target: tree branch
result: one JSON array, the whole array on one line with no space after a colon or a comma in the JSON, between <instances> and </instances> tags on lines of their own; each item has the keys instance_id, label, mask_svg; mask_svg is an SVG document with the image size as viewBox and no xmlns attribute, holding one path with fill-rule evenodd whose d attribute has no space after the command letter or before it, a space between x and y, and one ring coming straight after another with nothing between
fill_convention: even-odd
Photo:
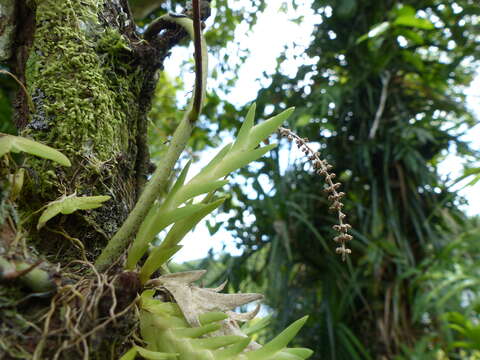
<instances>
[{"instance_id":1,"label":"tree branch","mask_svg":"<svg viewBox=\"0 0 480 360\"><path fill-rule=\"evenodd\" d=\"M391 75L389 71L386 71L385 75L381 77L382 84L382 88L379 106L377 109L374 121L371 130L370 128L369 138L372 139L374 138L378 129L380 120L383 114L384 109L387 98L388 89L388 85L390 80Z\"/></svg>"},{"instance_id":2,"label":"tree branch","mask_svg":"<svg viewBox=\"0 0 480 360\"><path fill-rule=\"evenodd\" d=\"M156 10L159 9L164 2L164 0L137 0L133 1L130 1L130 7L135 18L136 19L142 19L146 17L151 13Z\"/></svg>"},{"instance_id":3,"label":"tree branch","mask_svg":"<svg viewBox=\"0 0 480 360\"><path fill-rule=\"evenodd\" d=\"M201 24L199 6L199 0L193 0L194 16L193 21L185 16L164 15L159 20L176 23L184 28L194 40L195 48L195 66L196 76L194 96L190 103L182 121L175 131L166 155L158 166L151 179L147 184L134 208L118 231L109 242L96 261L95 265L99 271L105 271L117 261L136 233L160 193L166 186L175 164L183 151L191 134L194 124L197 120L202 108L205 95L208 62L207 57L206 44L201 32Z\"/></svg>"}]
</instances>

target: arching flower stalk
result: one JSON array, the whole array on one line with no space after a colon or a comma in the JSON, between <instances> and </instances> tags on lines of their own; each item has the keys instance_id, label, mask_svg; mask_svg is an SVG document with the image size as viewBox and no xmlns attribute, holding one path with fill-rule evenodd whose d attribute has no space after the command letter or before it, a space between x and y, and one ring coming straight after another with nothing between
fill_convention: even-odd
<instances>
[{"instance_id":1,"label":"arching flower stalk","mask_svg":"<svg viewBox=\"0 0 480 360\"><path fill-rule=\"evenodd\" d=\"M328 198L331 203L329 210L337 212L338 220L338 224L334 225L333 229L339 233L334 239L340 246L336 248L336 252L342 255L342 260L346 261L346 255L351 254L351 249L346 247L346 243L354 238L347 232L351 229L351 225L345 222L346 215L341 211L344 205L340 200L345 196L345 192L338 192L337 190L342 184L338 182L334 184L333 180L337 175L331 171L333 167L325 159L321 159L320 153L315 151L308 145L309 141L308 138L302 138L289 129L288 128L280 127L278 131L281 136L286 138L292 142L294 141L297 146L308 158L317 174L323 176L326 184L324 191L329 194Z\"/></svg>"}]
</instances>

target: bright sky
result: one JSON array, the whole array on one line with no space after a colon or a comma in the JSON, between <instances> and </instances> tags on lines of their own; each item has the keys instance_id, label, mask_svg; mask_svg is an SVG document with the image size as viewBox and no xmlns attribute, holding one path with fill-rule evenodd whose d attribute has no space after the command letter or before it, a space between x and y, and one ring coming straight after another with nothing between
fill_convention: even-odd
<instances>
[{"instance_id":1,"label":"bright sky","mask_svg":"<svg viewBox=\"0 0 480 360\"><path fill-rule=\"evenodd\" d=\"M268 85L268 80L264 79L261 73L274 74L277 55L283 51L284 47L288 46L287 54L303 54L303 50L309 43L314 24L319 23L319 18L314 15L310 8L311 0L305 0L303 5L299 6L296 11L289 9L288 14L278 11L282 1L270 1L265 12L259 16L258 21L251 33L247 33L246 28L241 24L236 31L236 37L243 44L250 44L250 57L241 68L238 81L235 88L227 96L227 100L242 105L255 100L257 92L262 86ZM183 249L175 255L174 261L181 262L205 257L212 247L214 252L220 252L225 245L225 250L233 254L240 254L240 250L236 248L232 236L226 231L221 228L214 236L210 236L204 220L182 241ZM193 49L175 48L170 58L165 65L165 71L173 77L181 74L179 64L191 55ZM480 182L477 186L465 188L461 192L471 203L466 209L470 215L480 214ZM441 173L453 179L460 175L462 168L462 162L452 154L441 165ZM477 77L468 92L468 104L480 117L480 76ZM282 67L282 71L293 76L299 64L312 61L304 57L296 61L291 60L286 62ZM477 126L466 135L464 140L473 142L474 147L480 148L480 126ZM191 175L195 174L208 160L207 159L192 166ZM186 84L193 83L193 74L183 73L182 75ZM303 15L304 19L300 26L288 20ZM226 215L220 215L215 218L220 221L225 219ZM211 60L210 68L215 67L215 62ZM213 218L209 217L210 221L214 222ZM210 155L203 157L210 159ZM294 42L298 47L293 47ZM210 22L214 19L212 15ZM207 32L209 23L207 21ZM457 189L463 185L459 184Z\"/></svg>"}]
</instances>

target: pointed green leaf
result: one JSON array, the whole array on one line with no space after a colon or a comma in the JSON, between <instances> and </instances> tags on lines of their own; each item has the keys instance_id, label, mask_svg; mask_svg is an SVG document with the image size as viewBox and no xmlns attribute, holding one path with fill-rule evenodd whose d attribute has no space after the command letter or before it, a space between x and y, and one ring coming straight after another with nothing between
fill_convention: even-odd
<instances>
[{"instance_id":1,"label":"pointed green leaf","mask_svg":"<svg viewBox=\"0 0 480 360\"><path fill-rule=\"evenodd\" d=\"M200 173L195 176L194 179L204 174L207 174L212 171L213 168L221 162L226 155L230 150L232 146L232 144L228 144L222 148L219 152L200 172Z\"/></svg>"},{"instance_id":2,"label":"pointed green leaf","mask_svg":"<svg viewBox=\"0 0 480 360\"><path fill-rule=\"evenodd\" d=\"M143 302L147 302L151 300L153 300L153 296L155 295L155 290L153 289L149 289L143 291L140 296L140 301L143 305Z\"/></svg>"},{"instance_id":3,"label":"pointed green leaf","mask_svg":"<svg viewBox=\"0 0 480 360\"><path fill-rule=\"evenodd\" d=\"M169 353L159 352L148 350L144 348L137 346L136 345L136 349L140 355L146 359L153 360L160 360L177 359L178 355L180 354L175 354Z\"/></svg>"},{"instance_id":4,"label":"pointed green leaf","mask_svg":"<svg viewBox=\"0 0 480 360\"><path fill-rule=\"evenodd\" d=\"M0 137L0 157L3 157L6 153L10 152L12 148L13 136L7 135L5 135Z\"/></svg>"},{"instance_id":5,"label":"pointed green leaf","mask_svg":"<svg viewBox=\"0 0 480 360\"><path fill-rule=\"evenodd\" d=\"M157 234L167 226L184 218L190 216L203 209L207 205L200 203L195 204L189 204L175 209L166 213L162 212L161 207L155 215L155 221L152 228L154 237Z\"/></svg>"},{"instance_id":6,"label":"pointed green leaf","mask_svg":"<svg viewBox=\"0 0 480 360\"><path fill-rule=\"evenodd\" d=\"M37 226L37 230L41 229L45 224L46 222L55 216L61 213L62 205L57 203L52 203L47 206L47 207L42 213L38 221Z\"/></svg>"},{"instance_id":7,"label":"pointed green leaf","mask_svg":"<svg viewBox=\"0 0 480 360\"><path fill-rule=\"evenodd\" d=\"M419 29L430 30L434 29L434 27L433 23L426 19L417 18L417 17L410 15L402 15L404 16L399 16L394 22L395 25L400 25Z\"/></svg>"},{"instance_id":8,"label":"pointed green leaf","mask_svg":"<svg viewBox=\"0 0 480 360\"><path fill-rule=\"evenodd\" d=\"M68 158L60 152L48 146L32 140L22 137L15 136L11 135L5 135L0 138L0 156L2 156L8 152L23 152L43 158L51 160L65 166L72 166Z\"/></svg>"},{"instance_id":9,"label":"pointed green leaf","mask_svg":"<svg viewBox=\"0 0 480 360\"><path fill-rule=\"evenodd\" d=\"M222 312L207 312L209 313L204 313L199 315L199 321L201 325L205 325L210 323L224 320L228 318L228 317L229 316Z\"/></svg>"},{"instance_id":10,"label":"pointed green leaf","mask_svg":"<svg viewBox=\"0 0 480 360\"><path fill-rule=\"evenodd\" d=\"M232 151L239 149L246 148L243 146L247 143L250 132L253 127L256 107L256 103L253 103L249 109L244 122L241 127L234 143L232 147Z\"/></svg>"},{"instance_id":11,"label":"pointed green leaf","mask_svg":"<svg viewBox=\"0 0 480 360\"><path fill-rule=\"evenodd\" d=\"M306 359L310 357L313 353L313 351L309 349L305 348L289 348L285 349L281 352L284 352L297 356L302 359Z\"/></svg>"},{"instance_id":12,"label":"pointed green leaf","mask_svg":"<svg viewBox=\"0 0 480 360\"><path fill-rule=\"evenodd\" d=\"M203 209L191 216L187 218L181 220L176 223L170 230L161 246L170 247L177 245L190 230L207 215L217 208L224 202L226 198L221 198L207 205Z\"/></svg>"},{"instance_id":13,"label":"pointed green leaf","mask_svg":"<svg viewBox=\"0 0 480 360\"><path fill-rule=\"evenodd\" d=\"M122 360L134 360L136 357L138 351L137 350L135 346L134 346L126 353L119 359Z\"/></svg>"},{"instance_id":14,"label":"pointed green leaf","mask_svg":"<svg viewBox=\"0 0 480 360\"><path fill-rule=\"evenodd\" d=\"M258 320L254 319L249 323L253 323L253 325L246 327L242 327L242 331L245 335L249 336L260 331L269 325L270 322L272 317L272 314Z\"/></svg>"},{"instance_id":15,"label":"pointed green leaf","mask_svg":"<svg viewBox=\"0 0 480 360\"><path fill-rule=\"evenodd\" d=\"M303 359L297 356L284 351L282 351L275 353L273 356L268 358L270 360L303 360ZM264 360L264 358L260 358L263 360Z\"/></svg>"},{"instance_id":16,"label":"pointed green leaf","mask_svg":"<svg viewBox=\"0 0 480 360\"><path fill-rule=\"evenodd\" d=\"M176 317L181 317L183 316L177 304L166 302L167 303L160 302L156 299L151 298L146 301L142 301L141 308L146 310L151 313L163 316Z\"/></svg>"},{"instance_id":17,"label":"pointed green leaf","mask_svg":"<svg viewBox=\"0 0 480 360\"><path fill-rule=\"evenodd\" d=\"M251 339L247 337L244 337L243 340L237 342L237 343L227 347L225 349L217 350L214 352L214 356L215 360L229 360L234 358L242 352L248 345L251 341Z\"/></svg>"},{"instance_id":18,"label":"pointed green leaf","mask_svg":"<svg viewBox=\"0 0 480 360\"><path fill-rule=\"evenodd\" d=\"M126 269L133 270L135 266L138 261L148 249L148 245L153 239L155 235L153 230L154 224L156 220L156 215L159 211L160 205L157 203L152 206L152 207L147 214L138 231L131 248L128 251L127 256Z\"/></svg>"},{"instance_id":19,"label":"pointed green leaf","mask_svg":"<svg viewBox=\"0 0 480 360\"><path fill-rule=\"evenodd\" d=\"M281 113L265 121L260 123L254 127L251 130L246 143L244 149L250 149L254 148L258 145L269 136L276 131L289 116L296 110L292 107L287 109Z\"/></svg>"},{"instance_id":20,"label":"pointed green leaf","mask_svg":"<svg viewBox=\"0 0 480 360\"><path fill-rule=\"evenodd\" d=\"M293 323L278 335L272 340L261 348L257 350L246 353L246 357L250 360L255 359L264 359L269 357L278 352L287 346L290 341L295 337L298 332L308 319L308 315L298 320Z\"/></svg>"},{"instance_id":21,"label":"pointed green leaf","mask_svg":"<svg viewBox=\"0 0 480 360\"><path fill-rule=\"evenodd\" d=\"M368 39L377 37L385 32L389 29L391 25L390 22L383 22L373 27L368 33L363 35L357 39L356 44L358 44Z\"/></svg>"},{"instance_id":22,"label":"pointed green leaf","mask_svg":"<svg viewBox=\"0 0 480 360\"><path fill-rule=\"evenodd\" d=\"M169 195L174 194L184 185L185 179L189 170L192 160L188 161L186 165L183 169L175 183L171 190Z\"/></svg>"},{"instance_id":23,"label":"pointed green leaf","mask_svg":"<svg viewBox=\"0 0 480 360\"><path fill-rule=\"evenodd\" d=\"M229 161L224 164L221 168L217 169L217 173L218 177L223 177L240 168L258 159L271 150L277 146L277 144L271 144L257 149L244 152L238 152L228 159Z\"/></svg>"},{"instance_id":24,"label":"pointed green leaf","mask_svg":"<svg viewBox=\"0 0 480 360\"><path fill-rule=\"evenodd\" d=\"M177 338L179 337L183 338L187 337L188 338L198 338L209 333L211 333L220 329L222 325L217 323L212 323L207 325L198 327L190 328L174 329L173 332Z\"/></svg>"},{"instance_id":25,"label":"pointed green leaf","mask_svg":"<svg viewBox=\"0 0 480 360\"><path fill-rule=\"evenodd\" d=\"M196 184L194 183L190 183L183 187L179 192L180 197L175 200L179 203L182 203L189 199L190 199L202 194L217 190L217 189L222 187L227 184L228 184L229 180L221 180L208 183L200 183Z\"/></svg>"},{"instance_id":26,"label":"pointed green leaf","mask_svg":"<svg viewBox=\"0 0 480 360\"><path fill-rule=\"evenodd\" d=\"M84 196L78 197L70 197L65 199L62 203L63 206L62 211L63 214L70 214L78 210L88 210L97 208L103 205L102 203L110 199L110 196Z\"/></svg>"},{"instance_id":27,"label":"pointed green leaf","mask_svg":"<svg viewBox=\"0 0 480 360\"><path fill-rule=\"evenodd\" d=\"M225 336L218 336L210 338L196 339L191 339L191 344L197 349L209 349L211 350L216 349L233 344L239 343L244 341L244 337L235 335L227 335Z\"/></svg>"},{"instance_id":28,"label":"pointed green leaf","mask_svg":"<svg viewBox=\"0 0 480 360\"><path fill-rule=\"evenodd\" d=\"M43 227L47 221L59 214L70 214L78 210L88 210L97 208L103 205L103 203L111 198L108 196L85 196L81 197L73 196L68 196L52 202L48 204L39 219L37 225L37 230Z\"/></svg>"},{"instance_id":29,"label":"pointed green leaf","mask_svg":"<svg viewBox=\"0 0 480 360\"><path fill-rule=\"evenodd\" d=\"M192 215L203 209L207 205L199 203L200 204L191 204L169 211L165 210L164 206L153 206L142 223L132 246L128 253L126 265L127 269L134 269L136 264L148 249L149 244L152 242L157 234L169 225L182 219Z\"/></svg>"},{"instance_id":30,"label":"pointed green leaf","mask_svg":"<svg viewBox=\"0 0 480 360\"><path fill-rule=\"evenodd\" d=\"M147 259L145 263L142 267L140 273L140 282L144 283L149 280L150 276L162 266L166 262L177 252L183 247L179 245L176 245L167 249L163 247L158 246L151 252Z\"/></svg>"}]
</instances>

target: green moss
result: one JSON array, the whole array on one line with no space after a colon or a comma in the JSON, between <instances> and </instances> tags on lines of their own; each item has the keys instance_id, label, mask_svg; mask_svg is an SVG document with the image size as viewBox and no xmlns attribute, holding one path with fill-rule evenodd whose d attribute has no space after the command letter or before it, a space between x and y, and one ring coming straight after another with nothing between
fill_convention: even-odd
<instances>
[{"instance_id":1,"label":"green moss","mask_svg":"<svg viewBox=\"0 0 480 360\"><path fill-rule=\"evenodd\" d=\"M118 31L111 28L104 30L99 22L98 15L102 1L94 0L79 1L75 0L68 1L44 0L37 3L37 26L34 45L27 63L26 72L27 85L38 109L32 115L29 128L37 131L36 138L49 144L71 156L80 155L93 163L106 161L128 148L129 134L136 133L127 127L131 124L128 118L130 112L137 108L132 101L138 97L138 85L132 84L135 77L130 68L119 61L117 55L130 52L128 43Z\"/></svg>"},{"instance_id":2,"label":"green moss","mask_svg":"<svg viewBox=\"0 0 480 360\"><path fill-rule=\"evenodd\" d=\"M64 153L72 162L72 168L65 168L44 160L32 158L27 158L27 166L35 176L29 177L20 206L22 214L34 211L63 194L113 195L118 201L110 210L109 205L87 215L96 223L86 227L85 231L94 232L102 238L101 243L105 242L105 234L110 235L124 218L135 198L134 171L137 153L137 122L140 116L139 99L144 77L135 65L136 58L129 46L129 42L115 26L119 19L103 19L113 14L104 9L105 0L36 0L36 29L25 70L26 85L35 106L21 135L31 137ZM108 223L105 219L114 219L114 224L105 229L101 223ZM96 235L88 234L89 242L95 242ZM76 237L83 238L82 234L76 233ZM106 21L112 21L112 26L107 25Z\"/></svg>"}]
</instances>

